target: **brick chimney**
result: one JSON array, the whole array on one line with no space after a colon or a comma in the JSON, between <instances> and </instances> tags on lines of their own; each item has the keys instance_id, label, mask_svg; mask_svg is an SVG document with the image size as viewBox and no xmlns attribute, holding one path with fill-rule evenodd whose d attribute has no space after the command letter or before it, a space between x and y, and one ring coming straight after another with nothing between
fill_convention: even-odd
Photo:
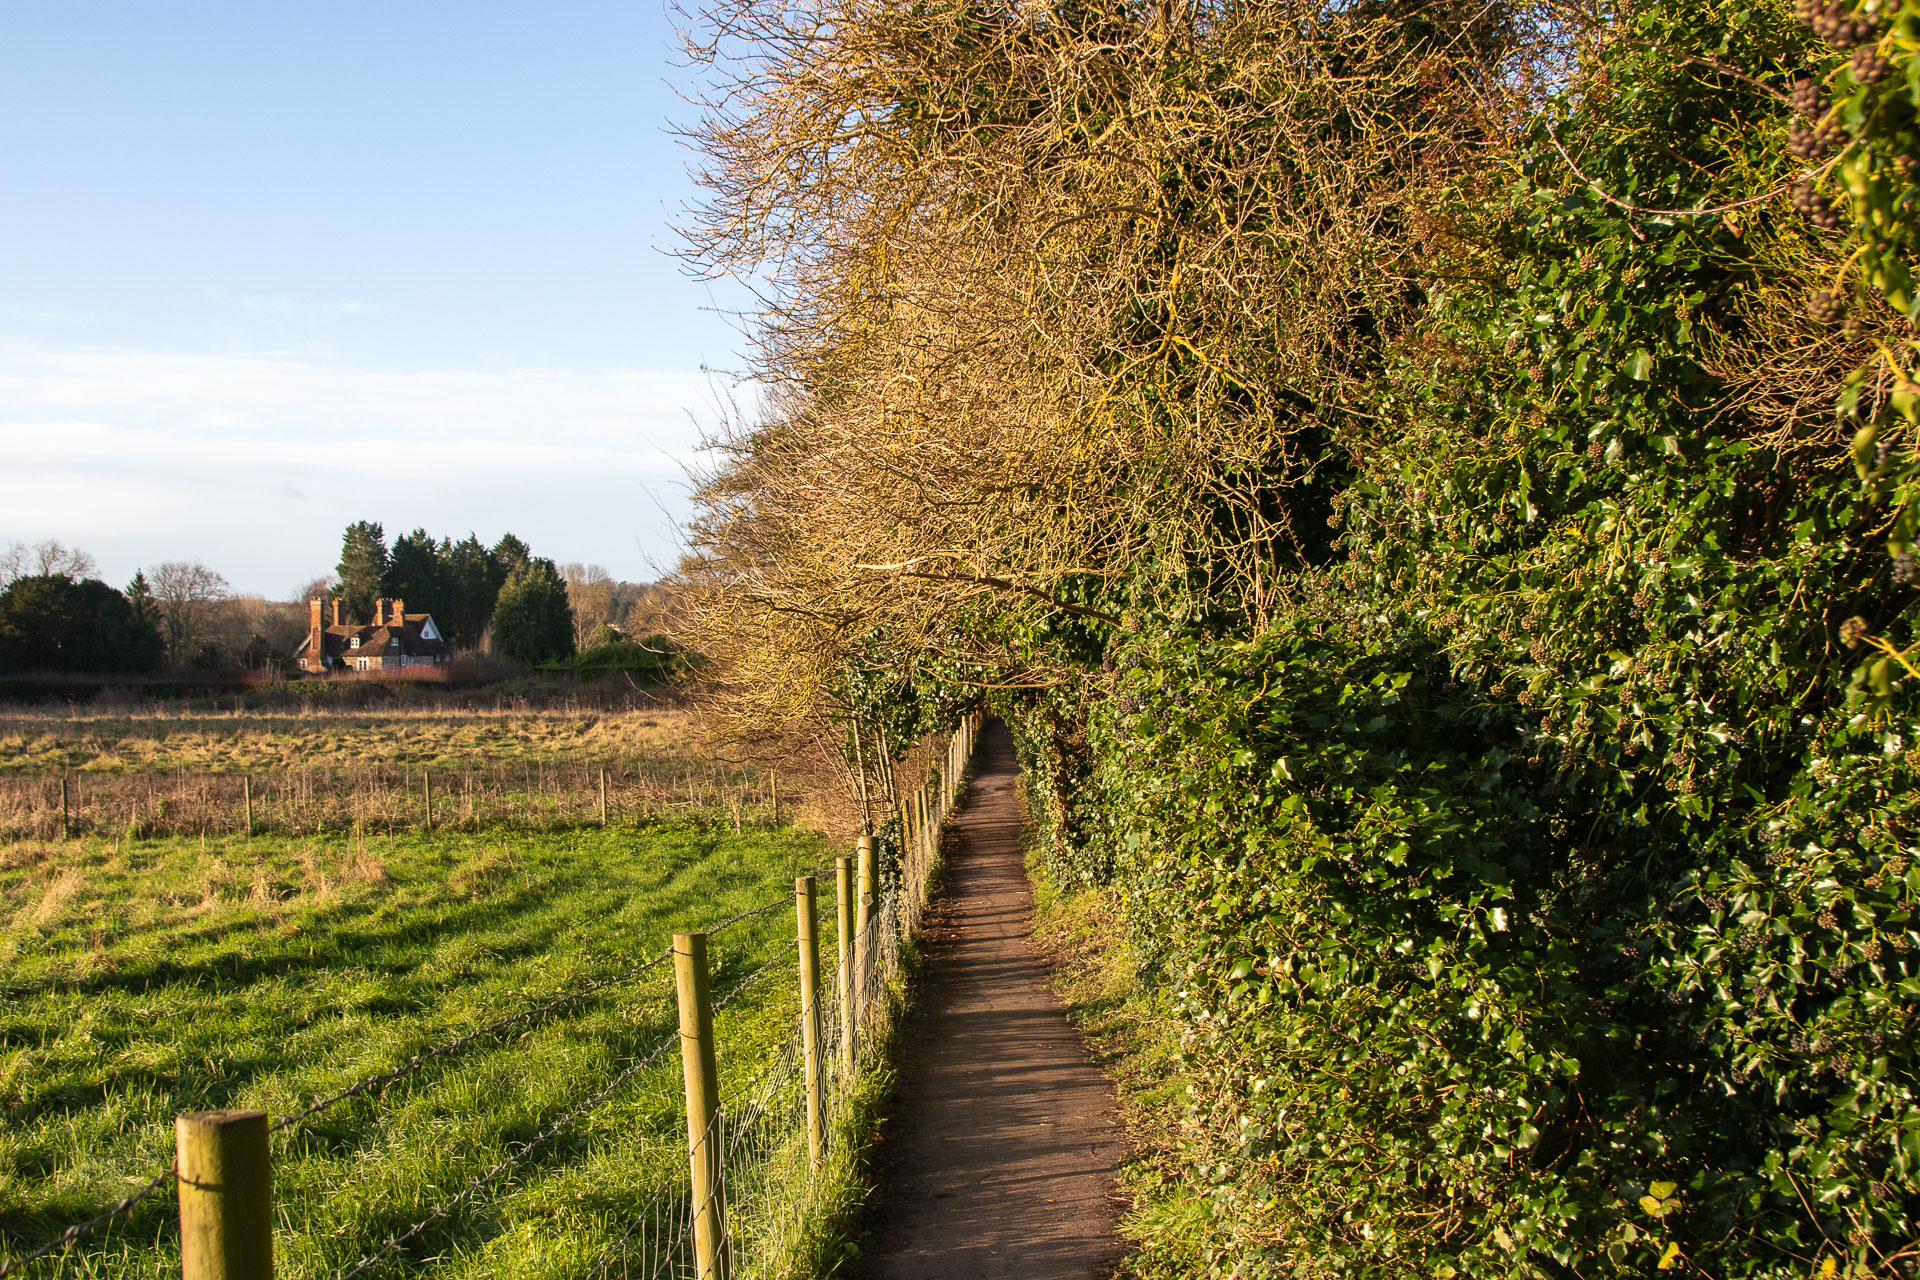
<instances>
[{"instance_id":1,"label":"brick chimney","mask_svg":"<svg viewBox=\"0 0 1920 1280\"><path fill-rule=\"evenodd\" d=\"M342 620L342 603L340 599L336 598L331 601L331 617L332 625L338 626L343 625Z\"/></svg>"},{"instance_id":2,"label":"brick chimney","mask_svg":"<svg viewBox=\"0 0 1920 1280\"><path fill-rule=\"evenodd\" d=\"M325 656L323 622L323 604L321 598L311 598L310 603L310 619L306 665L309 670L323 670Z\"/></svg>"},{"instance_id":3,"label":"brick chimney","mask_svg":"<svg viewBox=\"0 0 1920 1280\"><path fill-rule=\"evenodd\" d=\"M404 625L405 621L404 602L403 598L396 597L391 599L390 624L397 626Z\"/></svg>"}]
</instances>

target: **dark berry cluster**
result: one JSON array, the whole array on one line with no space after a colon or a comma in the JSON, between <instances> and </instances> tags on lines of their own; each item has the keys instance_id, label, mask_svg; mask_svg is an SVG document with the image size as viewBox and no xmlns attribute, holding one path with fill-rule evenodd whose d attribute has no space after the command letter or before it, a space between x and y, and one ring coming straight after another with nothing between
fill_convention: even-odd
<instances>
[{"instance_id":1,"label":"dark berry cluster","mask_svg":"<svg viewBox=\"0 0 1920 1280\"><path fill-rule=\"evenodd\" d=\"M1847 130L1836 120L1830 118L1816 123L1796 119L1790 122L1788 132L1787 151L1796 158L1809 161L1818 161L1845 146L1848 140Z\"/></svg>"},{"instance_id":2,"label":"dark berry cluster","mask_svg":"<svg viewBox=\"0 0 1920 1280\"><path fill-rule=\"evenodd\" d=\"M1795 79L1789 98L1792 109L1799 115L1809 119L1817 119L1824 114L1824 99L1818 82L1807 75Z\"/></svg>"},{"instance_id":3,"label":"dark berry cluster","mask_svg":"<svg viewBox=\"0 0 1920 1280\"><path fill-rule=\"evenodd\" d=\"M1854 51L1850 59L1850 73L1856 82L1865 85L1875 84L1890 74L1892 67L1891 60L1871 46L1863 46Z\"/></svg>"},{"instance_id":4,"label":"dark berry cluster","mask_svg":"<svg viewBox=\"0 0 1920 1280\"><path fill-rule=\"evenodd\" d=\"M1879 23L1872 16L1851 13L1843 0L1830 0L1824 5L1817 0L1794 0L1795 17L1836 48L1849 49L1873 43L1879 36Z\"/></svg>"},{"instance_id":5,"label":"dark berry cluster","mask_svg":"<svg viewBox=\"0 0 1920 1280\"><path fill-rule=\"evenodd\" d=\"M1829 201L1812 186L1811 182L1803 181L1795 186L1791 198L1792 207L1805 216L1817 227L1823 230L1834 231L1841 227L1841 219Z\"/></svg>"},{"instance_id":6,"label":"dark berry cluster","mask_svg":"<svg viewBox=\"0 0 1920 1280\"><path fill-rule=\"evenodd\" d=\"M1828 291L1820 291L1814 294L1808 305L1808 315L1820 324L1831 325L1843 320L1847 308L1841 298Z\"/></svg>"}]
</instances>

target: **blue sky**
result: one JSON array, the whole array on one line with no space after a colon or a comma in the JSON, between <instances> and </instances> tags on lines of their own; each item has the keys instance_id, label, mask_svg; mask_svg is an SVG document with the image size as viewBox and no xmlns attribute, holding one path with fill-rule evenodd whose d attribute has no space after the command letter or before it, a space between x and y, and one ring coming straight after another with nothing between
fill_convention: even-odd
<instances>
[{"instance_id":1,"label":"blue sky","mask_svg":"<svg viewBox=\"0 0 1920 1280\"><path fill-rule=\"evenodd\" d=\"M619 577L650 577L649 560L671 560L685 463L723 385L700 369L737 367L739 339L708 286L688 279L666 253L670 222L690 196L686 152L666 129L690 111L673 92L675 39L659 3L93 3L0 3L0 513L0 542L55 537L91 550L112 582L161 559L202 558L240 589L281 596L334 563L341 527L353 518L493 538L509 528L555 559L600 562Z\"/></svg>"}]
</instances>

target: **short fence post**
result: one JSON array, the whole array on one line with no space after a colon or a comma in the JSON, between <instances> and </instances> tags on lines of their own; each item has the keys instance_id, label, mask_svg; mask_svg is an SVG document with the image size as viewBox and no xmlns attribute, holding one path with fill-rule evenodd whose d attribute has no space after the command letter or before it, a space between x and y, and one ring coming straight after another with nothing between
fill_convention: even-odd
<instances>
[{"instance_id":1,"label":"short fence post","mask_svg":"<svg viewBox=\"0 0 1920 1280\"><path fill-rule=\"evenodd\" d=\"M271 1181L267 1115L260 1111L229 1110L181 1115L176 1120L176 1167L179 1195L182 1280L272 1280Z\"/></svg>"},{"instance_id":2,"label":"short fence post","mask_svg":"<svg viewBox=\"0 0 1920 1280\"><path fill-rule=\"evenodd\" d=\"M873 934L877 853L878 839L870 835L863 835L856 846L857 866L856 870L857 886L855 933L855 971L857 1011L856 1023L865 1022L872 978L875 948Z\"/></svg>"},{"instance_id":3,"label":"short fence post","mask_svg":"<svg viewBox=\"0 0 1920 1280\"><path fill-rule=\"evenodd\" d=\"M250 839L254 832L254 819L250 780L250 775L243 775L243 797L245 832L246 837Z\"/></svg>"},{"instance_id":4,"label":"short fence post","mask_svg":"<svg viewBox=\"0 0 1920 1280\"><path fill-rule=\"evenodd\" d=\"M841 1025L841 1054L845 1077L850 1082L857 1062L855 1004L853 974L853 942L854 926L852 857L841 856L836 859L837 931Z\"/></svg>"},{"instance_id":5,"label":"short fence post","mask_svg":"<svg viewBox=\"0 0 1920 1280\"><path fill-rule=\"evenodd\" d=\"M795 881L797 930L802 1007L801 1015L803 1051L807 1099L807 1129L811 1164L817 1169L823 1164L825 1144L821 1012L819 1006L819 959L814 877L800 875Z\"/></svg>"},{"instance_id":6,"label":"short fence post","mask_svg":"<svg viewBox=\"0 0 1920 1280\"><path fill-rule=\"evenodd\" d=\"M64 771L61 776L59 789L61 816L61 836L63 840L69 838L71 827L69 801L69 787L67 778Z\"/></svg>"},{"instance_id":7,"label":"short fence post","mask_svg":"<svg viewBox=\"0 0 1920 1280\"><path fill-rule=\"evenodd\" d=\"M674 934L672 951L678 1003L680 1044L686 1098L696 1270L697 1280L727 1280L728 1262L725 1245L725 1213L722 1168L724 1150L720 1128L717 1070L705 933Z\"/></svg>"},{"instance_id":8,"label":"short fence post","mask_svg":"<svg viewBox=\"0 0 1920 1280\"><path fill-rule=\"evenodd\" d=\"M608 822L607 778L607 770L602 766L599 771L599 822L601 827L606 827Z\"/></svg>"},{"instance_id":9,"label":"short fence post","mask_svg":"<svg viewBox=\"0 0 1920 1280\"><path fill-rule=\"evenodd\" d=\"M430 772L423 769L423 787L425 826L427 833L431 834L434 828L433 809L433 797Z\"/></svg>"}]
</instances>

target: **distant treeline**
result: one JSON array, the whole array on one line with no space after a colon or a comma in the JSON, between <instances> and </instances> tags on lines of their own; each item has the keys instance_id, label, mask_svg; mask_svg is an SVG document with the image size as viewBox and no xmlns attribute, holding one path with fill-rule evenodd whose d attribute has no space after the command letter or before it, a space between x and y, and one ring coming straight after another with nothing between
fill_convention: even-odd
<instances>
[{"instance_id":1,"label":"distant treeline","mask_svg":"<svg viewBox=\"0 0 1920 1280\"><path fill-rule=\"evenodd\" d=\"M338 598L349 620L367 621L377 597L401 597L410 613L429 612L454 648L468 654L487 652L528 664L592 671L620 668L642 679L663 679L680 661L658 639L632 640L664 629L668 613L662 593L651 585L614 580L600 565L556 564L510 533L488 547L472 534L457 542L416 529L388 545L382 524L361 520L346 527L335 578L315 578L285 602L232 593L224 577L200 561L165 562L142 570L120 591L100 579L93 556L52 539L0 548L0 675L31 672L142 676L165 670L199 677L216 672L292 673L292 655L307 634L309 598Z\"/></svg>"}]
</instances>

